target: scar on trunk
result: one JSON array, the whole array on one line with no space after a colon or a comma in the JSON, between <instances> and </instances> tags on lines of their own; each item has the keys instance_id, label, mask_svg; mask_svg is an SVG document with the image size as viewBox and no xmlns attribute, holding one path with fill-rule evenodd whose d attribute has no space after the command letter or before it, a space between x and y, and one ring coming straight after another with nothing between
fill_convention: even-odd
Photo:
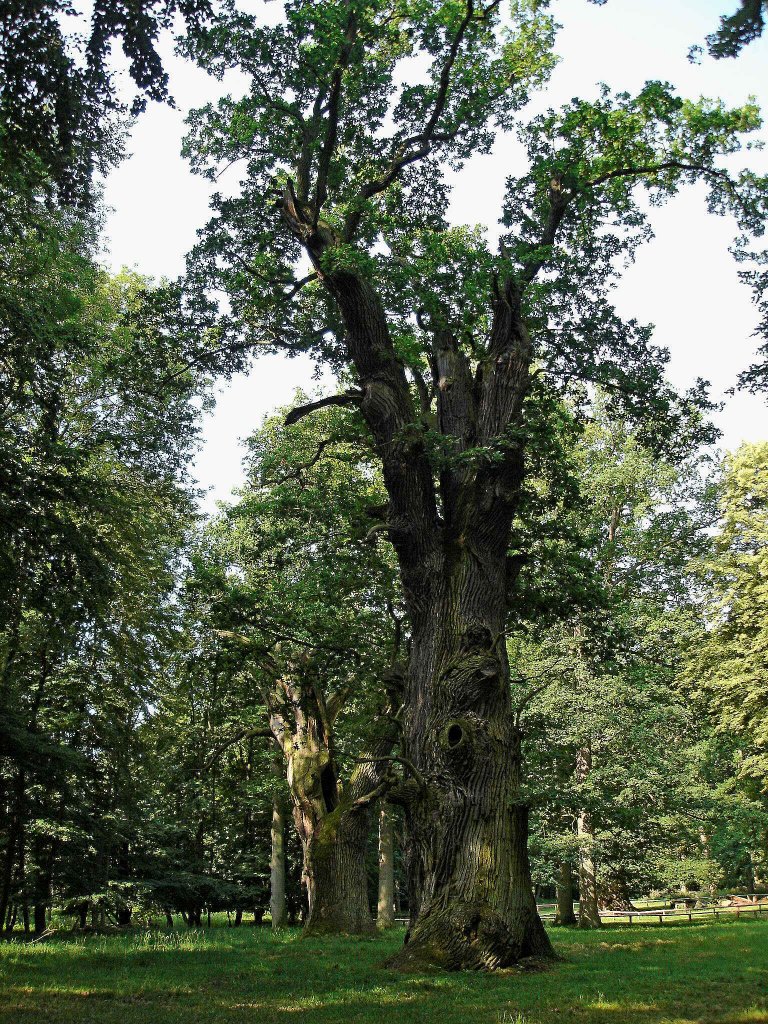
<instances>
[{"instance_id":1,"label":"scar on trunk","mask_svg":"<svg viewBox=\"0 0 768 1024\"><path fill-rule=\"evenodd\" d=\"M471 741L472 725L465 719L452 719L446 723L441 732L440 737L441 746L447 751L456 752L461 748L468 745Z\"/></svg>"},{"instance_id":2,"label":"scar on trunk","mask_svg":"<svg viewBox=\"0 0 768 1024\"><path fill-rule=\"evenodd\" d=\"M321 771L320 779L322 794L326 809L329 813L334 810L338 803L338 797L337 784L335 772L331 764L326 764Z\"/></svg>"}]
</instances>

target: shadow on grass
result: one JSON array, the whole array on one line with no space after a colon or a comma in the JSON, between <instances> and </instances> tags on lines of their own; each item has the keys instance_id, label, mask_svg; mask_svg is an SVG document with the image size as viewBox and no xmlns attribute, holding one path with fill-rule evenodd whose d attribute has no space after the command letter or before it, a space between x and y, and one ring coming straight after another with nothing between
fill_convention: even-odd
<instances>
[{"instance_id":1,"label":"shadow on grass","mask_svg":"<svg viewBox=\"0 0 768 1024\"><path fill-rule=\"evenodd\" d=\"M0 948L0 1020L22 1024L41 1021L52 1024L150 1024L308 1021L326 1024L404 1024L432 1022L439 1024L549 1024L574 1021L613 1024L768 1024L768 926L766 922L733 922L684 928L664 926L616 927L589 934L556 929L552 935L563 961L542 974L510 970L496 975L428 973L401 975L381 966L402 940L402 932L371 939L303 939L293 930L274 936L266 929L165 933L86 939L56 939L46 944Z\"/></svg>"}]
</instances>

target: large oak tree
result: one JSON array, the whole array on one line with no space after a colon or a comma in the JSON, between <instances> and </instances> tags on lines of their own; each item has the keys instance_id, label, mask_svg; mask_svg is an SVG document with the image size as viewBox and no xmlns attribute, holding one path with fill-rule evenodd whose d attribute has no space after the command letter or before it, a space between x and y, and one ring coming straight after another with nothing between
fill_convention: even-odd
<instances>
[{"instance_id":1,"label":"large oak tree","mask_svg":"<svg viewBox=\"0 0 768 1024\"><path fill-rule=\"evenodd\" d=\"M661 203L689 182L706 182L711 212L735 215L745 233L761 231L765 186L751 174L730 174L730 157L760 122L754 105L727 111L720 102L681 100L663 83L650 82L637 96L601 94L540 115L518 129L529 167L507 183L502 242L492 246L483 231L448 224L449 174L516 124L532 90L543 85L553 64L554 25L541 3L464 0L337 0L322 4L289 0L276 24L266 24L227 5L210 30L190 38L189 51L216 76L234 67L249 78L248 90L193 114L186 149L197 169L215 179L234 163L242 169L240 188L214 197L214 213L191 262L190 285L227 292L229 333L195 355L203 360L260 346L310 352L341 373L345 390L328 401L358 406L380 459L389 500L381 525L396 550L412 633L403 722L403 753L423 777L407 804L412 923L400 961L489 968L551 951L533 900L527 854L527 808L517 796L520 776L519 740L512 718L505 627L523 552L509 547L526 469L526 449L536 441L537 405L549 392L576 380L603 383L626 414L659 429L683 413L663 380L665 353L650 345L650 329L618 318L609 294L622 266L651 232L641 194ZM699 387L681 402L687 406L702 398Z\"/></svg>"}]
</instances>

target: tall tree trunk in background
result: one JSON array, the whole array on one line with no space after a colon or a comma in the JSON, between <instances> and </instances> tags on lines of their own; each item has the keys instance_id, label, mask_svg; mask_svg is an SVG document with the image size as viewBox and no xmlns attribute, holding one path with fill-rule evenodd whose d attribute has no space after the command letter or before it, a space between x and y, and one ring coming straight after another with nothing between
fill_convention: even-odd
<instances>
[{"instance_id":1,"label":"tall tree trunk in background","mask_svg":"<svg viewBox=\"0 0 768 1024\"><path fill-rule=\"evenodd\" d=\"M127 881L131 876L131 868L130 847L128 842L126 840L120 844L116 860L116 865L117 879L120 881ZM122 903L117 909L116 919L119 926L126 927L131 924L132 916L132 907L127 903Z\"/></svg>"},{"instance_id":2,"label":"tall tree trunk in background","mask_svg":"<svg viewBox=\"0 0 768 1024\"><path fill-rule=\"evenodd\" d=\"M26 893L27 871L27 812L24 774L20 772L20 804L18 828L16 873L13 887L18 895L16 897L16 906L21 908L24 932L28 933L30 929L28 899Z\"/></svg>"},{"instance_id":3,"label":"tall tree trunk in background","mask_svg":"<svg viewBox=\"0 0 768 1024\"><path fill-rule=\"evenodd\" d=\"M333 698L327 703L319 688L307 673L280 677L273 692L266 694L272 731L284 753L296 827L302 843L304 857L303 872L308 904L305 932L363 934L373 932L374 924L370 911L365 857L370 829L370 804L377 798L386 769L382 767L396 739L396 723L383 718L372 745L370 758L362 760L345 786L340 785L333 743L333 720L342 703Z\"/></svg>"},{"instance_id":4,"label":"tall tree trunk in background","mask_svg":"<svg viewBox=\"0 0 768 1024\"><path fill-rule=\"evenodd\" d=\"M596 877L596 869L593 857L593 841L591 815L587 811L579 812L578 821L578 832L580 839L579 870L579 909L578 924L580 928L595 928L600 927L602 923L599 912Z\"/></svg>"},{"instance_id":5,"label":"tall tree trunk in background","mask_svg":"<svg viewBox=\"0 0 768 1024\"><path fill-rule=\"evenodd\" d=\"M710 836L702 830L699 835L699 841L703 858L710 861L712 856L711 852ZM717 895L717 884L714 875L710 875L710 880L707 888L710 898L715 899Z\"/></svg>"},{"instance_id":6,"label":"tall tree trunk in background","mask_svg":"<svg viewBox=\"0 0 768 1024\"><path fill-rule=\"evenodd\" d=\"M765 836L763 838L763 844L758 848L754 850L750 853L750 859L752 864L755 892L760 893L765 891L767 882L766 873L766 867L768 863L766 856Z\"/></svg>"},{"instance_id":7,"label":"tall tree trunk in background","mask_svg":"<svg viewBox=\"0 0 768 1024\"><path fill-rule=\"evenodd\" d=\"M11 885L13 872L16 838L14 828L7 835L6 846L3 855L3 863L2 874L0 878L0 929L4 928L10 900Z\"/></svg>"},{"instance_id":8,"label":"tall tree trunk in background","mask_svg":"<svg viewBox=\"0 0 768 1024\"><path fill-rule=\"evenodd\" d=\"M751 852L747 850L747 862L745 872L746 891L749 893L753 893L756 891L756 887L753 857Z\"/></svg>"},{"instance_id":9,"label":"tall tree trunk in background","mask_svg":"<svg viewBox=\"0 0 768 1024\"><path fill-rule=\"evenodd\" d=\"M382 803L379 811L378 888L377 927L382 930L390 928L395 924L394 907L394 833L391 809L386 803Z\"/></svg>"},{"instance_id":10,"label":"tall tree trunk in background","mask_svg":"<svg viewBox=\"0 0 768 1024\"><path fill-rule=\"evenodd\" d=\"M0 880L0 928L4 927L8 911L13 885L14 871L20 856L20 849L24 841L24 831L23 827L25 800L25 778L24 773L20 768L15 777L12 796L14 806L6 837L6 847L4 852L2 876Z\"/></svg>"},{"instance_id":11,"label":"tall tree trunk in background","mask_svg":"<svg viewBox=\"0 0 768 1024\"><path fill-rule=\"evenodd\" d=\"M602 880L598 887L598 901L600 910L623 911L629 912L638 909L633 905L625 870L621 866L605 873L606 877Z\"/></svg>"},{"instance_id":12,"label":"tall tree trunk in background","mask_svg":"<svg viewBox=\"0 0 768 1024\"><path fill-rule=\"evenodd\" d=\"M572 867L569 861L562 861L559 866L556 886L557 890L557 923L564 926L576 925L577 920L573 907L574 899L574 883Z\"/></svg>"},{"instance_id":13,"label":"tall tree trunk in background","mask_svg":"<svg viewBox=\"0 0 768 1024\"><path fill-rule=\"evenodd\" d=\"M35 933L40 933L46 930L46 916L47 908L51 903L51 894L53 867L56 850L56 839L47 843L40 837L36 837L33 843L33 859L35 867L32 883L33 895L33 925Z\"/></svg>"},{"instance_id":14,"label":"tall tree trunk in background","mask_svg":"<svg viewBox=\"0 0 768 1024\"><path fill-rule=\"evenodd\" d=\"M39 934L45 931L47 926L47 905L44 903L35 903L33 911L33 928L35 933Z\"/></svg>"},{"instance_id":15,"label":"tall tree trunk in background","mask_svg":"<svg viewBox=\"0 0 768 1024\"><path fill-rule=\"evenodd\" d=\"M580 928L599 928L602 924L599 912L594 845L592 815L588 810L580 810L577 819L577 831L579 839L579 909L578 924ZM591 748L587 744L577 752L576 763L576 782L583 783L587 778L592 766Z\"/></svg>"},{"instance_id":16,"label":"tall tree trunk in background","mask_svg":"<svg viewBox=\"0 0 768 1024\"><path fill-rule=\"evenodd\" d=\"M270 909L272 929L284 928L287 924L285 838L286 813L285 800L276 787L272 803L270 880ZM282 780L281 759L279 755L272 761L272 772Z\"/></svg>"}]
</instances>

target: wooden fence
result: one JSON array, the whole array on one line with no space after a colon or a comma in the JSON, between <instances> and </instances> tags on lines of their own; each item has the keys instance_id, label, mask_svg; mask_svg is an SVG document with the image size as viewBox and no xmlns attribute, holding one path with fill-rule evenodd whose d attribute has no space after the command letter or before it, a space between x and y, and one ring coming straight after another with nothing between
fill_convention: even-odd
<instances>
[{"instance_id":1,"label":"wooden fence","mask_svg":"<svg viewBox=\"0 0 768 1024\"><path fill-rule=\"evenodd\" d=\"M601 911L600 916L604 923L632 923L647 921L657 921L661 924L670 920L686 920L690 922L700 918L713 917L717 920L723 917L750 915L756 918L764 915L768 916L768 897L761 893L758 898L764 902L746 903L730 906L722 906L714 902L708 906L684 908L676 908L665 905L648 908L641 908L631 911ZM539 903L538 908L541 919L546 922L554 922L557 911L557 903ZM396 923L404 926L408 924L408 917L396 916ZM578 916L578 903L574 903L574 911Z\"/></svg>"},{"instance_id":2,"label":"wooden fence","mask_svg":"<svg viewBox=\"0 0 768 1024\"><path fill-rule=\"evenodd\" d=\"M750 915L756 918L764 914L768 916L768 898L762 895L763 902L746 902L730 906L724 906L714 902L708 906L679 908L664 906L649 908L640 908L630 911L600 911L600 917L604 922L632 924L636 922L657 921L661 924L668 920L687 920L691 922L696 919L710 917L716 918ZM542 920L552 922L555 918L557 909L556 904L539 904L539 912ZM574 904L574 910L578 915L578 904Z\"/></svg>"}]
</instances>

